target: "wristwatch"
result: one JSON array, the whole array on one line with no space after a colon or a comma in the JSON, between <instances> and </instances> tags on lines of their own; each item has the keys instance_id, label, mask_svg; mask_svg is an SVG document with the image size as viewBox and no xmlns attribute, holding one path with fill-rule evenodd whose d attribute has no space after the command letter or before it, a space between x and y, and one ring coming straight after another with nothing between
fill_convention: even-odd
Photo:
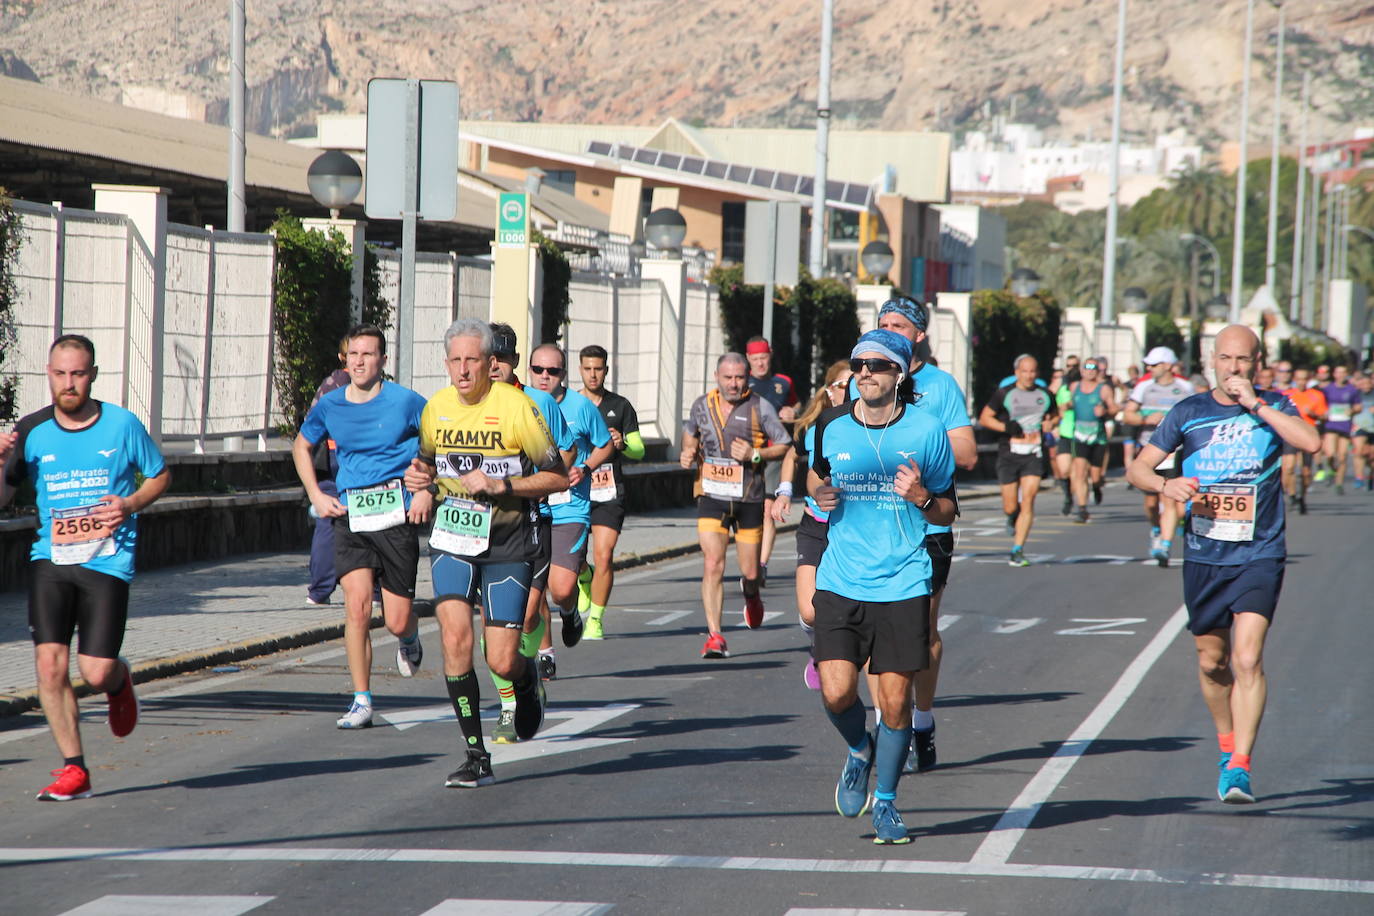
<instances>
[{"instance_id":1,"label":"wristwatch","mask_svg":"<svg viewBox=\"0 0 1374 916\"><path fill-rule=\"evenodd\" d=\"M751 462L755 464L760 463L762 459L758 448L754 448L752 454L751 458Z\"/></svg>"},{"instance_id":2,"label":"wristwatch","mask_svg":"<svg viewBox=\"0 0 1374 916\"><path fill-rule=\"evenodd\" d=\"M922 503L916 504L916 507L923 512L928 510L933 505L935 498L933 493L928 493L927 499Z\"/></svg>"},{"instance_id":3,"label":"wristwatch","mask_svg":"<svg viewBox=\"0 0 1374 916\"><path fill-rule=\"evenodd\" d=\"M503 478L504 486L504 491L503 495L511 495L513 492L513 486L509 477Z\"/></svg>"}]
</instances>

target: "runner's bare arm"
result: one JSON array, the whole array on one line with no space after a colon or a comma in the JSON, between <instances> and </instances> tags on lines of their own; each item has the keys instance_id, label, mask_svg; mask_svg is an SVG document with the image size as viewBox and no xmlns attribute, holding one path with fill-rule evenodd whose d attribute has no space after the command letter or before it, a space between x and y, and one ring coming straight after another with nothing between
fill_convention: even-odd
<instances>
[{"instance_id":1,"label":"runner's bare arm","mask_svg":"<svg viewBox=\"0 0 1374 916\"><path fill-rule=\"evenodd\" d=\"M930 500L930 505L922 511L928 522L937 525L951 525L955 517L956 503L952 497L935 495L924 487L919 467L913 458L906 463L898 468L894 480L894 492L901 498L919 507Z\"/></svg>"},{"instance_id":2,"label":"runner's bare arm","mask_svg":"<svg viewBox=\"0 0 1374 916\"><path fill-rule=\"evenodd\" d=\"M1153 444L1147 444L1141 448L1133 462L1126 469L1127 482L1148 493L1156 493L1181 502L1191 499L1198 489L1195 479L1190 477L1181 477L1167 480L1156 472L1156 467L1170 454Z\"/></svg>"},{"instance_id":3,"label":"runner's bare arm","mask_svg":"<svg viewBox=\"0 0 1374 916\"><path fill-rule=\"evenodd\" d=\"M102 507L94 512L93 516L109 530L113 530L123 524L130 516L144 510L161 496L169 486L171 477L170 469L165 468L154 477L146 478L140 487L132 494L126 497L109 494L101 498Z\"/></svg>"},{"instance_id":4,"label":"runner's bare arm","mask_svg":"<svg viewBox=\"0 0 1374 916\"><path fill-rule=\"evenodd\" d=\"M1151 425L1140 411L1140 406L1135 400L1128 400L1125 405L1122 415L1122 419L1125 424L1134 426L1157 425L1158 421Z\"/></svg>"},{"instance_id":5,"label":"runner's bare arm","mask_svg":"<svg viewBox=\"0 0 1374 916\"><path fill-rule=\"evenodd\" d=\"M978 459L976 442L972 426L963 426L947 431L956 466L966 470L974 468L977 464Z\"/></svg>"},{"instance_id":6,"label":"runner's bare arm","mask_svg":"<svg viewBox=\"0 0 1374 916\"><path fill-rule=\"evenodd\" d=\"M699 446L699 439L684 432L683 437L682 447L680 455L680 465L685 469L689 469L693 466Z\"/></svg>"},{"instance_id":7,"label":"runner's bare arm","mask_svg":"<svg viewBox=\"0 0 1374 916\"><path fill-rule=\"evenodd\" d=\"M328 496L320 489L311 453L315 444L299 432L292 446L293 463L307 495L319 518L342 517L347 512L337 498Z\"/></svg>"}]
</instances>

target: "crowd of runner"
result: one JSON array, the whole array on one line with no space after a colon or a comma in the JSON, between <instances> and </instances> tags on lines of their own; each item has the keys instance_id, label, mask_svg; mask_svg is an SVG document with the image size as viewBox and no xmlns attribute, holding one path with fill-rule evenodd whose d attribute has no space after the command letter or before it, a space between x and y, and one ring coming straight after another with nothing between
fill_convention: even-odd
<instances>
[{"instance_id":1,"label":"crowd of runner","mask_svg":"<svg viewBox=\"0 0 1374 916\"><path fill-rule=\"evenodd\" d=\"M475 788L495 781L486 742L515 743L538 734L557 663L552 641L554 610L565 649L613 633L614 552L627 515L625 464L647 454L633 404L605 387L609 355L597 345L576 354L581 390L570 388L567 356L556 343L533 347L522 383L519 341L508 326L460 318L444 334L448 386L428 398L386 378L386 339L380 328L355 326L340 343L341 369L324 381L293 445L293 459L316 522L308 601L323 604L341 586L351 695L336 725L345 730L371 726L374 603L395 643L395 667L409 678L426 660L414 607L421 540L428 544L440 663L464 748L446 786ZM744 625L762 626L767 570L779 526L797 517L795 593L809 651L802 674L846 748L833 803L846 818L870 812L876 843L901 845L910 839L894 800L901 777L937 766L934 707L944 645L938 617L955 550L956 474L979 463L974 421L959 383L932 360L926 307L896 296L803 406L791 379L773 371L770 343L761 337L718 357L714 387L691 402L677 462L694 473L705 639L702 658L726 659L727 553L733 538ZM1154 347L1118 380L1103 356L1067 356L1059 368L1022 354L977 413L977 426L996 439L995 470L1014 568L1027 568L1038 494L1048 478L1063 496L1062 514L1086 525L1101 502L1114 443L1122 443L1127 482L1141 494L1150 556L1166 567L1181 539L1183 589L1199 659L1202 693L1219 735L1218 798L1229 803L1251 802L1250 759L1264 705L1263 648L1283 580L1285 508L1304 512L1310 486L1374 488L1374 380L1368 372L1264 364L1255 333L1233 325L1216 337L1208 378L1189 374L1169 347ZM47 368L53 402L0 437L0 506L28 479L39 505L29 605L41 704L64 763L38 798L62 801L91 794L67 663L74 634L82 678L107 696L114 735L131 734L139 717L131 670L121 656L139 513L165 491L170 477L156 446L132 413L91 397L98 371L91 341L69 334L52 344ZM475 653L480 648L501 708L497 724L484 735Z\"/></svg>"}]
</instances>

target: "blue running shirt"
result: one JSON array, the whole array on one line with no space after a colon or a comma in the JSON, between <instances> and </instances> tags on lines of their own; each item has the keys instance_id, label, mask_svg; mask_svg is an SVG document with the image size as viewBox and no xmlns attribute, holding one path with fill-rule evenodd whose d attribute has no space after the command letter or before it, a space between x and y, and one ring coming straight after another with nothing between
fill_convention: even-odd
<instances>
[{"instance_id":1,"label":"blue running shirt","mask_svg":"<svg viewBox=\"0 0 1374 916\"><path fill-rule=\"evenodd\" d=\"M410 463L419 453L420 420L426 401L417 393L398 384L383 381L379 392L368 401L357 403L346 400L348 386L336 389L322 396L303 422L300 432L312 445L327 437L336 442L339 471L336 480L341 504L347 505L347 490L381 484L402 477ZM405 506L409 507L410 495L403 487Z\"/></svg>"},{"instance_id":2,"label":"blue running shirt","mask_svg":"<svg viewBox=\"0 0 1374 916\"><path fill-rule=\"evenodd\" d=\"M561 452L572 452L575 448L575 441L556 400L550 394L534 387L520 383L517 378L512 384L534 402L545 422L556 448ZM541 518L552 519L548 496L538 501L538 511Z\"/></svg>"},{"instance_id":3,"label":"blue running shirt","mask_svg":"<svg viewBox=\"0 0 1374 916\"><path fill-rule=\"evenodd\" d=\"M1238 405L1221 405L1210 391L1188 397L1171 408L1153 434L1150 443L1168 453L1181 448L1182 475L1196 478L1203 491L1188 503L1184 557L1187 562L1224 566L1244 565L1260 559L1282 559L1286 556L1284 503L1279 472L1283 441L1268 425ZM1288 397L1276 392L1258 391L1257 396L1270 406L1294 417L1299 413Z\"/></svg>"},{"instance_id":4,"label":"blue running shirt","mask_svg":"<svg viewBox=\"0 0 1374 916\"><path fill-rule=\"evenodd\" d=\"M854 600L892 602L930 594L931 563L923 542L930 529L921 511L892 492L897 468L913 458L921 470L924 487L936 495L952 495L955 465L945 426L930 413L901 403L891 424L868 427L856 418L857 402L850 402L825 411L817 424L811 459L816 474L842 490L839 505L829 515L829 541L817 572L817 587Z\"/></svg>"},{"instance_id":5,"label":"blue running shirt","mask_svg":"<svg viewBox=\"0 0 1374 916\"><path fill-rule=\"evenodd\" d=\"M52 513L91 505L107 494L129 497L137 490L136 473L152 478L163 472L165 465L157 447L136 415L119 406L93 400L99 412L94 424L77 431L65 429L55 420L55 408L50 406L21 418L16 428L20 436L5 473L7 483L15 487L26 478L34 482L38 509L38 538L31 547L30 560L52 560ZM138 516L133 515L113 533L113 549L79 565L129 582L133 579Z\"/></svg>"},{"instance_id":6,"label":"blue running shirt","mask_svg":"<svg viewBox=\"0 0 1374 916\"><path fill-rule=\"evenodd\" d=\"M569 430L575 452L574 465L584 463L594 449L602 447L610 442L609 430L599 410L587 397L565 387L562 401L555 401ZM581 482L564 493L552 494L549 499L554 524L577 522L589 524L591 505L590 498L591 478L588 474Z\"/></svg>"}]
</instances>

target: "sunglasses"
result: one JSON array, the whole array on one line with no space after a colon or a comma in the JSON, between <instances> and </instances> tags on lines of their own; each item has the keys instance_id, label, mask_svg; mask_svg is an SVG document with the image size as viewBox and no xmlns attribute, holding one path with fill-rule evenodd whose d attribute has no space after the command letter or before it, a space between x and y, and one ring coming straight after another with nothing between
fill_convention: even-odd
<instances>
[{"instance_id":1,"label":"sunglasses","mask_svg":"<svg viewBox=\"0 0 1374 916\"><path fill-rule=\"evenodd\" d=\"M902 367L895 362L882 358L849 359L849 366L852 373L857 374L866 367L871 374L890 371L900 371Z\"/></svg>"},{"instance_id":2,"label":"sunglasses","mask_svg":"<svg viewBox=\"0 0 1374 916\"><path fill-rule=\"evenodd\" d=\"M531 363L529 367L532 373L542 375L547 374L555 377L562 376L565 370L563 368L542 366Z\"/></svg>"},{"instance_id":3,"label":"sunglasses","mask_svg":"<svg viewBox=\"0 0 1374 916\"><path fill-rule=\"evenodd\" d=\"M826 386L828 389L837 390L845 389L848 385L848 381L834 381Z\"/></svg>"},{"instance_id":4,"label":"sunglasses","mask_svg":"<svg viewBox=\"0 0 1374 916\"><path fill-rule=\"evenodd\" d=\"M1089 362L1083 364L1082 368L1087 369L1095 370L1100 368L1098 364L1093 362Z\"/></svg>"}]
</instances>

